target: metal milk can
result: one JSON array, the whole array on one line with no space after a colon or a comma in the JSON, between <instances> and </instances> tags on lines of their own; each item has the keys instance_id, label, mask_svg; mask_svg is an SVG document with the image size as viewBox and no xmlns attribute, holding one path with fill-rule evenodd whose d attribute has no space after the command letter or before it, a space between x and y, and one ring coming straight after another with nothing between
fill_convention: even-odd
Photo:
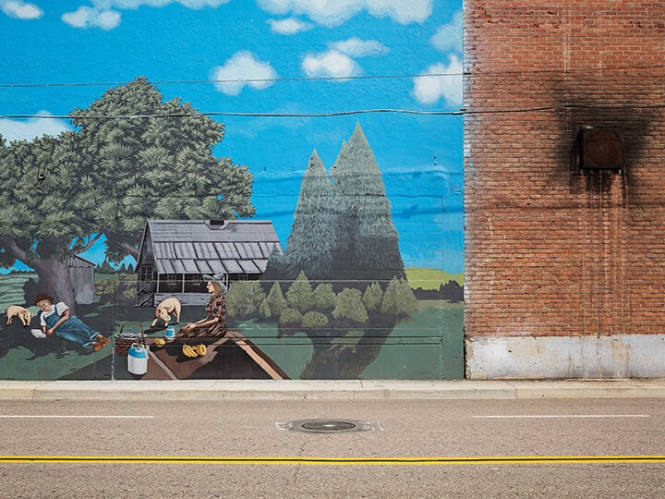
<instances>
[{"instance_id":1,"label":"metal milk can","mask_svg":"<svg viewBox=\"0 0 665 499\"><path fill-rule=\"evenodd\" d=\"M147 373L148 357L147 347L145 345L138 343L133 343L128 352L128 370L131 374L138 375L143 375Z\"/></svg>"}]
</instances>

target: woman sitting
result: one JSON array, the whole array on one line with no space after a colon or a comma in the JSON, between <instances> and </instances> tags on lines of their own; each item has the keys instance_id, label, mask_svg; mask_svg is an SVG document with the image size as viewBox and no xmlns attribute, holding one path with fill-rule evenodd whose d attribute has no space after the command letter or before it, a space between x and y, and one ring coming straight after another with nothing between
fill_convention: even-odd
<instances>
[{"instance_id":1,"label":"woman sitting","mask_svg":"<svg viewBox=\"0 0 665 499\"><path fill-rule=\"evenodd\" d=\"M85 324L77 317L70 314L69 308L64 302L60 302L54 305L54 298L43 293L38 293L35 305L41 310L40 321L42 332L49 337L55 335L69 341L77 343L84 348L98 351L109 343L109 339L105 337Z\"/></svg>"},{"instance_id":2,"label":"woman sitting","mask_svg":"<svg viewBox=\"0 0 665 499\"><path fill-rule=\"evenodd\" d=\"M203 276L207 281L207 291L212 294L206 309L206 317L196 322L187 324L182 327L180 332L185 336L220 336L226 334L226 308L224 298L228 287L223 283L227 274L221 273L213 276L207 275Z\"/></svg>"}]
</instances>

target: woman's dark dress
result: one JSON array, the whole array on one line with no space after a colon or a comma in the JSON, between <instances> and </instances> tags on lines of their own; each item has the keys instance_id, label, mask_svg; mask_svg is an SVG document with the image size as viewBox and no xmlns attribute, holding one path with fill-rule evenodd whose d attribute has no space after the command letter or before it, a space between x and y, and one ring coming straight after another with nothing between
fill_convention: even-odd
<instances>
[{"instance_id":1,"label":"woman's dark dress","mask_svg":"<svg viewBox=\"0 0 665 499\"><path fill-rule=\"evenodd\" d=\"M223 293L219 292L213 294L206 308L206 321L215 318L219 319L216 323L208 327L196 330L195 333L198 336L221 336L225 334L227 330L226 325L226 308Z\"/></svg>"}]
</instances>

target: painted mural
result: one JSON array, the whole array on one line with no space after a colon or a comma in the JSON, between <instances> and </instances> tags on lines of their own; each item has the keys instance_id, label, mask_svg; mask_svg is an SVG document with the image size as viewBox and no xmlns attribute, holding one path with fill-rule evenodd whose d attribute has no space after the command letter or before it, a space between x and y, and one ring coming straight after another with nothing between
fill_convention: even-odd
<instances>
[{"instance_id":1,"label":"painted mural","mask_svg":"<svg viewBox=\"0 0 665 499\"><path fill-rule=\"evenodd\" d=\"M91 1L71 10L56 2L0 2L0 29L15 43L0 71L0 307L6 316L0 327L0 379L438 379L463 377L463 300L462 125L460 117L426 114L461 107L461 3L431 0L321 3L265 0Z\"/></svg>"}]
</instances>

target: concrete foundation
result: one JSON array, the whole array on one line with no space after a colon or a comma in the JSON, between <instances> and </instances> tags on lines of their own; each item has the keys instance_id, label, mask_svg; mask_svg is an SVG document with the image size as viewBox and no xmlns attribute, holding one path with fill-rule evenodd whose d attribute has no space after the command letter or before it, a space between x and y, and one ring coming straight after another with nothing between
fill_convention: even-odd
<instances>
[{"instance_id":1,"label":"concrete foundation","mask_svg":"<svg viewBox=\"0 0 665 499\"><path fill-rule=\"evenodd\" d=\"M503 378L524 379L569 378L630 378L665 377L665 335L614 335L616 336L536 337L487 337L469 338L465 339L466 355L466 378L471 379L492 379Z\"/></svg>"}]
</instances>

